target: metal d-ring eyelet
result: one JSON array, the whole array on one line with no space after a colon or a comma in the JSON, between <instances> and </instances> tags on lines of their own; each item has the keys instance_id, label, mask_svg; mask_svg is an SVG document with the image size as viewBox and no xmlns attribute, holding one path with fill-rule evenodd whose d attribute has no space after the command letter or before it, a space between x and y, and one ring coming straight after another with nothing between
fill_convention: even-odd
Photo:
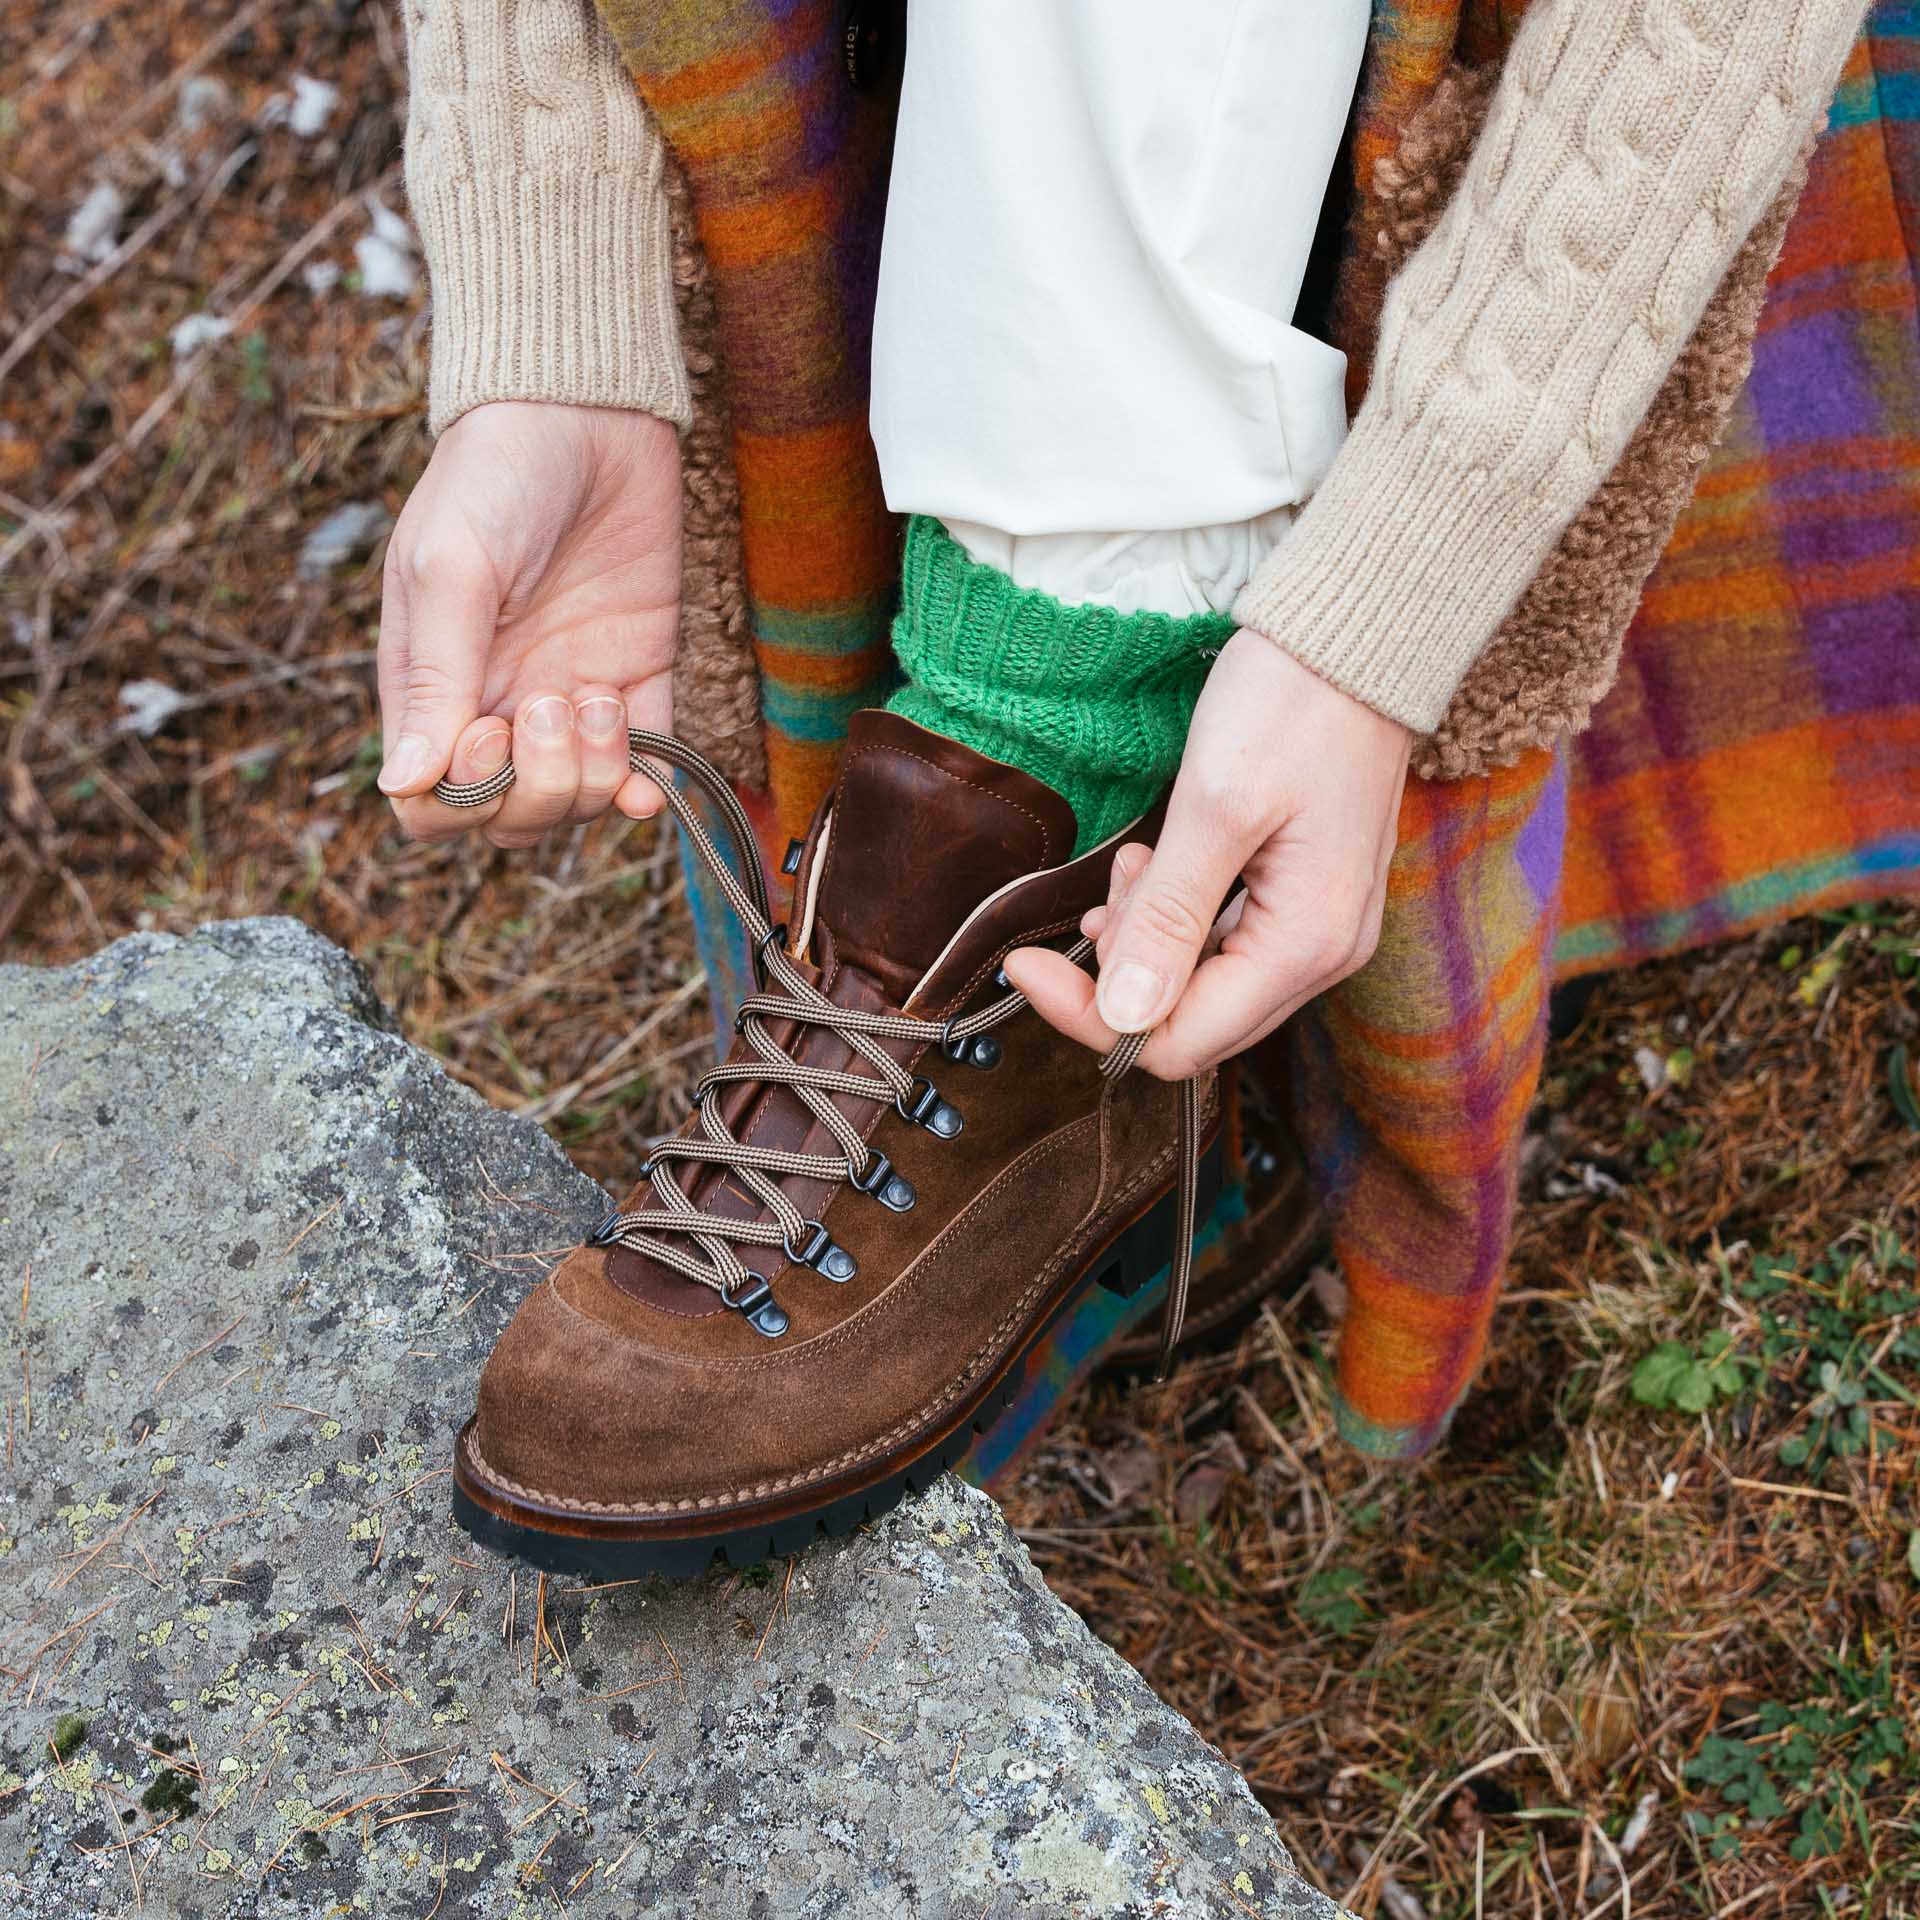
<instances>
[{"instance_id":1,"label":"metal d-ring eyelet","mask_svg":"<svg viewBox=\"0 0 1920 1920\"><path fill-rule=\"evenodd\" d=\"M877 1149L870 1149L867 1168L862 1174L849 1170L849 1179L855 1189L873 1197L890 1210L902 1213L911 1210L917 1197L914 1188L895 1168L886 1154Z\"/></svg>"},{"instance_id":2,"label":"metal d-ring eyelet","mask_svg":"<svg viewBox=\"0 0 1920 1920\"><path fill-rule=\"evenodd\" d=\"M763 992L767 983L766 948L775 941L784 941L787 935L787 923L783 921L773 926L756 944L753 952L752 965L756 980Z\"/></svg>"},{"instance_id":3,"label":"metal d-ring eyelet","mask_svg":"<svg viewBox=\"0 0 1920 1920\"><path fill-rule=\"evenodd\" d=\"M746 1316L750 1325L766 1337L775 1338L784 1333L790 1324L790 1317L773 1297L771 1287L762 1276L749 1272L743 1285L731 1283L720 1290L723 1303Z\"/></svg>"},{"instance_id":4,"label":"metal d-ring eyelet","mask_svg":"<svg viewBox=\"0 0 1920 1920\"><path fill-rule=\"evenodd\" d=\"M924 1076L916 1076L907 1092L896 1097L896 1108L905 1119L943 1139L955 1138L962 1130L964 1120L958 1109L945 1101L931 1081Z\"/></svg>"},{"instance_id":5,"label":"metal d-ring eyelet","mask_svg":"<svg viewBox=\"0 0 1920 1920\"><path fill-rule=\"evenodd\" d=\"M986 1031L967 1037L957 1037L952 1031L953 1021L949 1020L943 1029L939 1044L941 1052L949 1059L982 1070L990 1070L998 1065L1003 1057L1003 1048L998 1038Z\"/></svg>"},{"instance_id":6,"label":"metal d-ring eyelet","mask_svg":"<svg viewBox=\"0 0 1920 1920\"><path fill-rule=\"evenodd\" d=\"M835 1243L822 1223L815 1218L803 1222L802 1230L807 1236L804 1245L796 1245L792 1232L783 1230L783 1246L789 1260L795 1264L808 1266L836 1283L843 1283L855 1277L857 1266L852 1255Z\"/></svg>"}]
</instances>

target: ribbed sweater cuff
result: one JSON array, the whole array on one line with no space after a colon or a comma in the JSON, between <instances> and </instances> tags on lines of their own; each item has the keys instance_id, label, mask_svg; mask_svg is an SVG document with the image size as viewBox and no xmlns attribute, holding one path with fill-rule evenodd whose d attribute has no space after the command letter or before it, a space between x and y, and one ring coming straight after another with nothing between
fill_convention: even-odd
<instances>
[{"instance_id":1,"label":"ribbed sweater cuff","mask_svg":"<svg viewBox=\"0 0 1920 1920\"><path fill-rule=\"evenodd\" d=\"M1485 469L1462 468L1426 436L1363 415L1321 486L1290 532L1241 592L1233 610L1241 625L1266 635L1322 677L1419 734L1436 729L1461 681L1548 555L1571 514L1549 484L1532 491L1497 489Z\"/></svg>"},{"instance_id":2,"label":"ribbed sweater cuff","mask_svg":"<svg viewBox=\"0 0 1920 1920\"><path fill-rule=\"evenodd\" d=\"M652 413L684 427L691 421L691 392L678 341L668 213L658 183L643 173L511 173L413 183L409 198L429 265L434 302L429 401L429 429L437 434L472 407L495 400L527 400L624 408Z\"/></svg>"}]
</instances>

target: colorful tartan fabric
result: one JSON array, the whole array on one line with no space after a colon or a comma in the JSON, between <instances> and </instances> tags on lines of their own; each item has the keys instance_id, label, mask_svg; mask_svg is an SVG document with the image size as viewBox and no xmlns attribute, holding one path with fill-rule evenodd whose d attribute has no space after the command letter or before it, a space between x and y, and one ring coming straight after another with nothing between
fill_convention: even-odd
<instances>
[{"instance_id":1,"label":"colorful tartan fabric","mask_svg":"<svg viewBox=\"0 0 1920 1920\"><path fill-rule=\"evenodd\" d=\"M1566 756L1536 749L1514 769L1459 783L1408 782L1380 949L1371 964L1311 1005L1290 1026L1295 1128L1332 1218L1336 1253L1348 1283L1348 1312L1340 1343L1338 1416L1344 1436L1368 1453L1411 1458L1433 1444L1479 1364L1505 1268L1522 1134L1542 1063L1551 938L1565 832Z\"/></svg>"},{"instance_id":2,"label":"colorful tartan fabric","mask_svg":"<svg viewBox=\"0 0 1920 1920\"><path fill-rule=\"evenodd\" d=\"M1674 950L1816 905L1920 887L1920 371L1913 260L1920 215L1920 17L1910 0L1878 0L1775 277L1748 395L1646 595L1618 687L1584 737L1490 779L1411 786L1379 954L1294 1026L1296 1123L1332 1209L1352 1300L1339 1360L1342 1428L1369 1451L1410 1457L1436 1439L1481 1357L1505 1264L1521 1129L1538 1075L1548 979ZM770 851L801 829L827 779L847 712L883 698L893 675L883 640L897 554L864 429L867 324L884 177L886 103L860 101L839 75L835 8L786 0L602 0L603 10L689 175L715 276L737 429L749 584L763 675L773 792L761 810ZM1356 120L1355 167L1371 166L1454 60L1497 58L1519 23L1519 0L1377 0L1372 51ZM995 1441L1009 1458L1113 1330L1113 1304L1097 1294L1031 1363L1019 1419ZM1354 235L1338 312L1358 391L1379 290L1366 235ZM724 999L740 964L704 939Z\"/></svg>"},{"instance_id":3,"label":"colorful tartan fabric","mask_svg":"<svg viewBox=\"0 0 1920 1920\"><path fill-rule=\"evenodd\" d=\"M770 786L764 849L775 863L787 837L804 833L817 799L830 782L848 715L884 700L897 678L886 638L899 557L894 523L885 510L866 420L871 318L893 102L854 92L843 70L837 0L601 0L600 10L687 176L714 288L726 368L742 514L744 568L760 675Z\"/></svg>"},{"instance_id":4,"label":"colorful tartan fabric","mask_svg":"<svg viewBox=\"0 0 1920 1920\"><path fill-rule=\"evenodd\" d=\"M1335 1246L1351 1290L1339 1361L1339 1414L1346 1437L1370 1453L1412 1458L1435 1442L1478 1365L1505 1268L1520 1140L1540 1066L1546 981L1675 951L1808 909L1920 889L1920 313L1916 312L1915 227L1920 211L1920 15L1907 0L1881 0L1853 57L1770 289L1747 393L1642 600L1616 686L1567 753L1537 754L1490 780L1409 788L1382 947L1374 962L1294 1023L1295 1125L1335 1217ZM1437 79L1446 54L1448 5L1415 0L1381 15L1404 31L1370 76L1359 139L1379 144ZM1461 52L1487 58L1516 27L1521 8L1470 3L1455 25Z\"/></svg>"},{"instance_id":5,"label":"colorful tartan fabric","mask_svg":"<svg viewBox=\"0 0 1920 1920\"><path fill-rule=\"evenodd\" d=\"M1881 0L1851 61L1768 294L1749 382L1733 421L1643 598L1616 686L1575 745L1575 783L1558 963L1561 973L1585 972L1695 945L1802 910L1909 891L1920 885L1920 305L1916 301L1916 223L1920 221L1920 8Z\"/></svg>"}]
</instances>

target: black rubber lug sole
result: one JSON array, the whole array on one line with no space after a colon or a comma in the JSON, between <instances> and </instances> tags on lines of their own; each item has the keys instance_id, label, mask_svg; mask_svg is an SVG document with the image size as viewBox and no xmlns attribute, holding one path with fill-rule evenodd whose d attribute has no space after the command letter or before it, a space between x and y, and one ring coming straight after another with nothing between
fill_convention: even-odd
<instances>
[{"instance_id":1,"label":"black rubber lug sole","mask_svg":"<svg viewBox=\"0 0 1920 1920\"><path fill-rule=\"evenodd\" d=\"M908 1495L926 1491L946 1470L961 1462L1011 1402L1020 1380L1017 1370L992 1392L980 1411L904 1470L812 1511L766 1525L681 1540L615 1540L557 1534L512 1522L475 1503L457 1484L453 1493L453 1517L478 1544L499 1554L548 1571L616 1578L658 1577L674 1581L698 1578L720 1560L737 1570L796 1555L823 1537L842 1537L892 1511Z\"/></svg>"},{"instance_id":2,"label":"black rubber lug sole","mask_svg":"<svg viewBox=\"0 0 1920 1920\"><path fill-rule=\"evenodd\" d=\"M702 1576L719 1560L739 1570L800 1553L822 1536L841 1537L891 1512L906 1495L924 1492L947 1470L960 1463L1012 1403L1022 1382L1026 1359L1092 1284L1124 1298L1133 1298L1168 1266L1174 1225L1174 1196L1168 1193L1105 1248L977 1409L935 1446L901 1471L807 1512L762 1525L675 1540L612 1539L558 1533L508 1520L475 1502L456 1482L453 1491L454 1520L483 1548L544 1570L617 1579L656 1577L679 1581ZM1222 1150L1216 1141L1202 1161L1197 1219L1205 1223L1217 1201L1222 1175Z\"/></svg>"}]
</instances>

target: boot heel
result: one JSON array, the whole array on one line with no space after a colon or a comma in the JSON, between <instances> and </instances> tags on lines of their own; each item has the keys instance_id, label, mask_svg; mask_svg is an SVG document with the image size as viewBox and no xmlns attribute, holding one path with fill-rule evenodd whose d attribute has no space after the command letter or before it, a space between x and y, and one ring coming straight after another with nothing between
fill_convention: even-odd
<instances>
[{"instance_id":1,"label":"boot heel","mask_svg":"<svg viewBox=\"0 0 1920 1920\"><path fill-rule=\"evenodd\" d=\"M1166 1276L1171 1260L1177 1209L1175 1195L1169 1191L1102 1251L1093 1266L1093 1283L1120 1298L1131 1299ZM1196 1219L1203 1230L1218 1200L1223 1176L1223 1143L1217 1136L1201 1160Z\"/></svg>"}]
</instances>

